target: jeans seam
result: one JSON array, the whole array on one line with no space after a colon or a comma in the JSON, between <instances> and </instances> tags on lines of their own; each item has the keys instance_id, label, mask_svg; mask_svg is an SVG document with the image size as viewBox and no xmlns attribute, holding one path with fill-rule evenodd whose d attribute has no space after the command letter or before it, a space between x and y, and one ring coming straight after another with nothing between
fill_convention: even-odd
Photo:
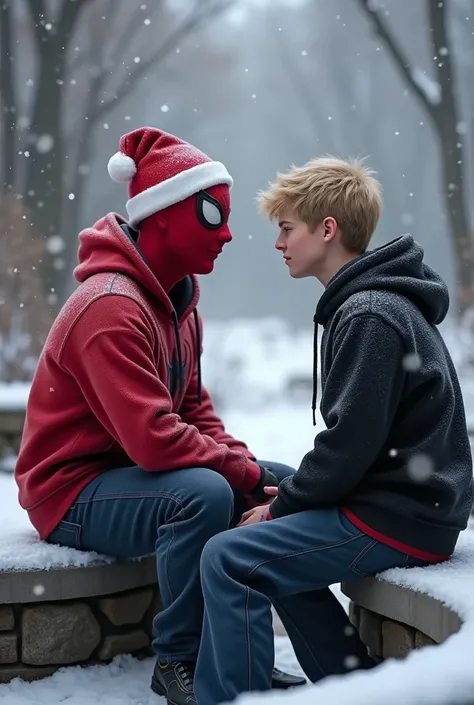
<instances>
[{"instance_id":1,"label":"jeans seam","mask_svg":"<svg viewBox=\"0 0 474 705\"><path fill-rule=\"evenodd\" d=\"M169 575L169 556L170 550L172 546L175 541L175 524L171 522L172 537L170 541L166 550L165 567L165 573L167 585L170 594L171 602L174 602L174 597Z\"/></svg>"},{"instance_id":2,"label":"jeans seam","mask_svg":"<svg viewBox=\"0 0 474 705\"><path fill-rule=\"evenodd\" d=\"M176 502L184 512L185 507L181 500L171 493L161 492L135 492L137 493L129 492L127 493L102 495L99 497L91 497L82 499L78 498L73 505L86 504L94 502L125 499L123 500L132 499L151 499L164 498Z\"/></svg>"},{"instance_id":3,"label":"jeans seam","mask_svg":"<svg viewBox=\"0 0 474 705\"><path fill-rule=\"evenodd\" d=\"M62 521L56 528L60 529L67 532L76 533L78 529L82 528L79 524L71 522L67 522L72 525L70 526L64 526L63 523L66 520L62 520Z\"/></svg>"},{"instance_id":4,"label":"jeans seam","mask_svg":"<svg viewBox=\"0 0 474 705\"><path fill-rule=\"evenodd\" d=\"M248 690L251 691L252 674L251 673L251 648L250 625L250 611L249 607L250 597L250 589L247 585L246 590L245 617L246 621L247 641L247 657L248 661L247 665L248 677Z\"/></svg>"},{"instance_id":5,"label":"jeans seam","mask_svg":"<svg viewBox=\"0 0 474 705\"><path fill-rule=\"evenodd\" d=\"M318 547L314 547L286 554L283 556L279 556L275 558L264 559L253 565L245 575L245 577L249 577L261 566L269 563L287 559L314 552L318 552L340 547L352 542L360 539L362 535L357 535L338 542L324 546ZM363 533L362 536L366 536Z\"/></svg>"},{"instance_id":6,"label":"jeans seam","mask_svg":"<svg viewBox=\"0 0 474 705\"><path fill-rule=\"evenodd\" d=\"M293 627L298 633L301 639L304 643L313 660L316 665L325 676L328 675L324 668L320 664L313 651L311 647L297 625L286 610L282 607L278 599L271 598L274 604L278 604L279 610L284 613L284 614Z\"/></svg>"},{"instance_id":7,"label":"jeans seam","mask_svg":"<svg viewBox=\"0 0 474 705\"><path fill-rule=\"evenodd\" d=\"M364 547L361 550L358 554L353 560L349 566L349 570L351 570L359 575L368 576L366 575L370 575L364 571L360 571L357 566L357 565L375 546L378 543L375 538Z\"/></svg>"},{"instance_id":8,"label":"jeans seam","mask_svg":"<svg viewBox=\"0 0 474 705\"><path fill-rule=\"evenodd\" d=\"M81 543L80 539L82 528L80 524L63 519L53 531L52 534L57 531L62 531L68 534L73 536L73 541L74 545L73 547L77 550L81 550ZM68 526L64 524L70 524Z\"/></svg>"}]
</instances>

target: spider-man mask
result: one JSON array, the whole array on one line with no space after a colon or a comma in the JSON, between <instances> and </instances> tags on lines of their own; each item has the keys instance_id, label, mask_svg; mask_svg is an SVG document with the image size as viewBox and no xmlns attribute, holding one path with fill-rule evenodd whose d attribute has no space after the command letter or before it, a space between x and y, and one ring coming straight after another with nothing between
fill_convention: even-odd
<instances>
[{"instance_id":1,"label":"spider-man mask","mask_svg":"<svg viewBox=\"0 0 474 705\"><path fill-rule=\"evenodd\" d=\"M153 229L146 227L140 229L139 244L142 248L151 267L157 274L162 268L164 260L168 271L171 267L177 280L189 274L209 274L213 269L215 261L226 243L233 239L228 226L230 210L230 191L227 185L216 185L201 191L151 216L148 220L154 223Z\"/></svg>"}]
</instances>

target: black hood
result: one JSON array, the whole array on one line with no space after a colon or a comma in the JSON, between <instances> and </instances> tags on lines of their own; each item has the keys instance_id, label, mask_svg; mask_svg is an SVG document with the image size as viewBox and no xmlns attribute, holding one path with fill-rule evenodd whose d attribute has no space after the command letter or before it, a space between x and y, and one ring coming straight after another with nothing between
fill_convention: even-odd
<instances>
[{"instance_id":1,"label":"black hood","mask_svg":"<svg viewBox=\"0 0 474 705\"><path fill-rule=\"evenodd\" d=\"M436 272L423 262L423 249L416 243L411 235L404 235L379 248L367 252L348 263L331 279L320 299L316 311L316 321L324 326L333 314L349 296L361 291L374 290L391 291L404 296L415 304L430 324L439 324L446 316L449 306L449 294L446 284Z\"/></svg>"}]
</instances>

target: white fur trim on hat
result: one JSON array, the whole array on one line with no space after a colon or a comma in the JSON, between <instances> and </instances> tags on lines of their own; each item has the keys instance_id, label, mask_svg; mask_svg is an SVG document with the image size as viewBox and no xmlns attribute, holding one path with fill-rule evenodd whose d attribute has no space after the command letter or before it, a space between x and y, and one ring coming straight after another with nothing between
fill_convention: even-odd
<instances>
[{"instance_id":1,"label":"white fur trim on hat","mask_svg":"<svg viewBox=\"0 0 474 705\"><path fill-rule=\"evenodd\" d=\"M141 221L152 214L183 200L203 189L222 184L232 187L233 179L222 162L210 161L195 166L181 172L174 176L143 191L127 201L126 207L131 227L135 228Z\"/></svg>"},{"instance_id":2,"label":"white fur trim on hat","mask_svg":"<svg viewBox=\"0 0 474 705\"><path fill-rule=\"evenodd\" d=\"M116 152L108 161L108 173L113 180L120 183L126 183L132 180L136 173L137 169L135 162L132 158L120 152Z\"/></svg>"}]
</instances>

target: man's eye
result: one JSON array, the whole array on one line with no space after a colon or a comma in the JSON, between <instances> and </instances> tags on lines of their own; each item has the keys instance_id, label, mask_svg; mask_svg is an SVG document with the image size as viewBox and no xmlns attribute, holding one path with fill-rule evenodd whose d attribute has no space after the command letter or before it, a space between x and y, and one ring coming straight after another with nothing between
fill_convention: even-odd
<instances>
[{"instance_id":1,"label":"man's eye","mask_svg":"<svg viewBox=\"0 0 474 705\"><path fill-rule=\"evenodd\" d=\"M196 203L196 211L199 222L207 229L219 229L225 222L225 217L222 206L219 201L215 199L208 193L204 191L202 191L197 194Z\"/></svg>"},{"instance_id":2,"label":"man's eye","mask_svg":"<svg viewBox=\"0 0 474 705\"><path fill-rule=\"evenodd\" d=\"M222 224L222 216L221 212L215 204L206 199L202 203L202 213L205 220L211 225L217 226Z\"/></svg>"}]
</instances>

